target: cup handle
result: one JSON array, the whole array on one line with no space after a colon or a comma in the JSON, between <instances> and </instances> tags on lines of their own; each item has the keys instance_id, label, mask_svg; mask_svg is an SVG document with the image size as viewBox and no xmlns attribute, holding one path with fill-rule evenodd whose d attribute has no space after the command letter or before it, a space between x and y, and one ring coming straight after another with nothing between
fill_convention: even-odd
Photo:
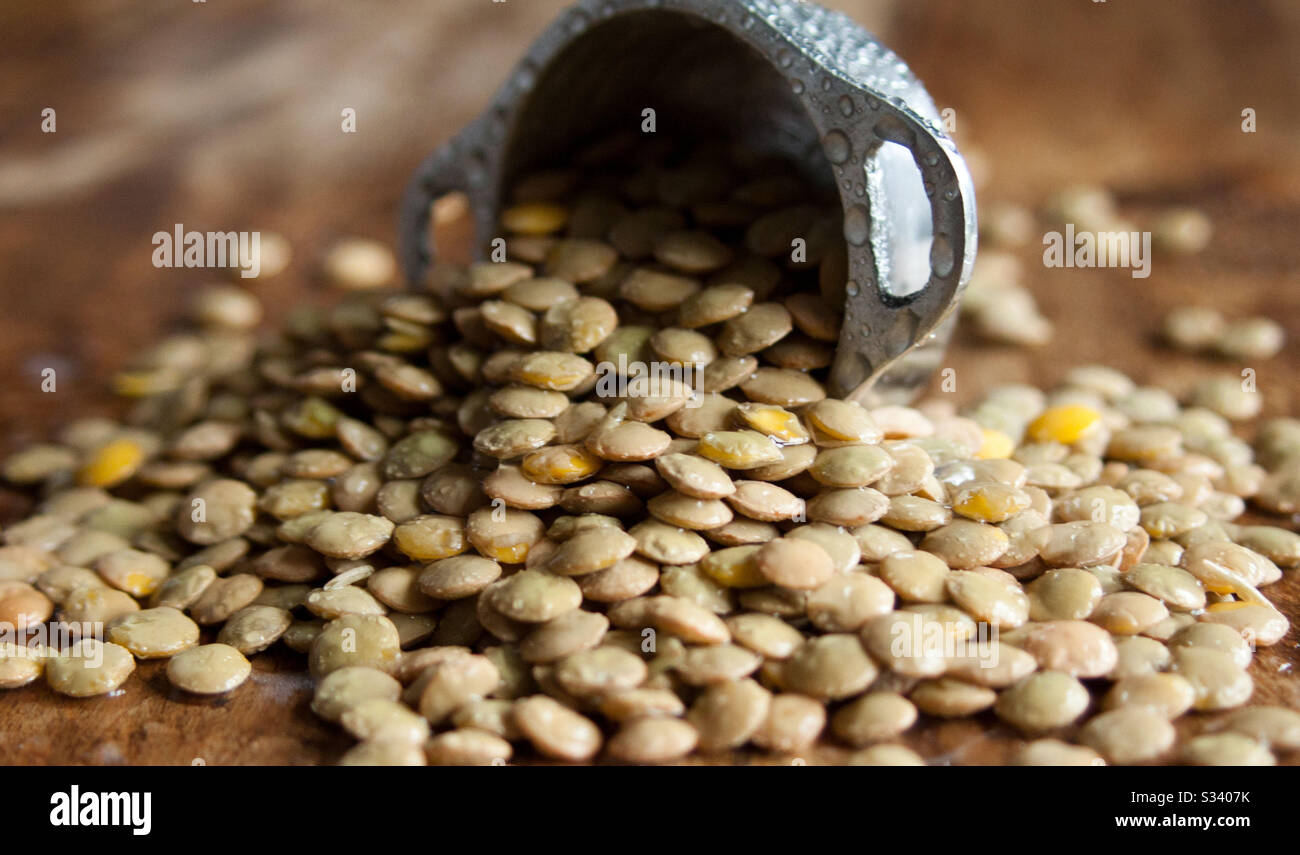
<instances>
[{"instance_id":1,"label":"cup handle","mask_svg":"<svg viewBox=\"0 0 1300 855\"><path fill-rule=\"evenodd\" d=\"M913 395L920 380L932 373L941 358L958 300L969 279L977 243L973 184L967 167L950 139L931 123L898 103L884 102L868 130L880 143L871 157L878 157L885 142L897 143L910 152L927 192L932 230L928 280L920 291L900 296L890 281L891 271L878 257L890 253L890 237L878 224L901 215L889 210L871 211L867 205L889 207L900 201L873 190L866 206L846 212L845 226L848 254L845 317L830 380L836 393L867 404L900 403ZM877 160L877 172L886 167Z\"/></svg>"}]
</instances>

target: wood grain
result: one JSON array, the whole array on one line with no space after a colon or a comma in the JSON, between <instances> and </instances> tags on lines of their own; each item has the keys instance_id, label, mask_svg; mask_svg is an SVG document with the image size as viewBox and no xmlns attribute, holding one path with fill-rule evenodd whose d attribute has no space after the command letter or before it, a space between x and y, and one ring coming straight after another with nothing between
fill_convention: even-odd
<instances>
[{"instance_id":1,"label":"wood grain","mask_svg":"<svg viewBox=\"0 0 1300 855\"><path fill-rule=\"evenodd\" d=\"M149 236L180 221L194 228L274 229L291 238L298 258L289 273L260 286L274 322L293 304L321 298L311 261L338 234L392 238L396 202L408 173L426 152L475 115L512 61L564 2L389 1L382 16L353 4L237 1L147 8L121 0L82 4L64 1L0 6L0 77L13 83L0 92L0 420L4 449L35 439L76 415L114 411L104 381L124 356L168 327L202 276L151 267ZM830 2L879 30L925 80L939 105L956 109L958 141L983 163L981 198L1035 203L1059 186L1084 180L1110 183L1135 218L1170 204L1198 204L1213 216L1217 234L1208 252L1189 260L1157 259L1150 280L1131 279L1124 271L1046 270L1035 246L1023 250L1031 287L1060 332L1052 347L1038 351L986 346L961 332L946 361L956 372L959 403L1003 381L1050 384L1079 362L1109 363L1143 382L1180 391L1208 373L1244 367L1171 354L1152 340L1159 316L1188 302L1213 304L1234 315L1265 314L1288 326L1293 339L1281 357L1255 367L1270 415L1300 413L1295 320L1300 306L1300 103L1293 85L1300 67L1300 13L1283 0L1224 7L1217 3L1043 3L1030 0L917 0L901 2ZM280 652L256 657L254 678L226 699L196 701L169 690L159 664L145 663L119 696L86 702L60 698L41 685L0 695L0 764L303 764L335 761L350 740L312 715L298 657ZM905 741L937 763L1002 763L1019 742L989 715L968 721L921 724ZM1280 644L1261 653L1254 668L1257 701L1300 708L1295 628ZM1300 616L1300 583L1293 573L1268 591L1289 616ZM339 109L357 108L359 133L339 134ZM698 762L790 762L790 758L731 755ZM809 763L837 761L845 752L830 745L803 758ZM58 133L40 134L40 110L57 108ZM39 392L43 367L59 369L58 392ZM1257 109L1258 133L1241 133L1243 108ZM11 491L0 498L9 519L25 506ZM1183 729L1204 727L1207 719L1193 715Z\"/></svg>"}]
</instances>

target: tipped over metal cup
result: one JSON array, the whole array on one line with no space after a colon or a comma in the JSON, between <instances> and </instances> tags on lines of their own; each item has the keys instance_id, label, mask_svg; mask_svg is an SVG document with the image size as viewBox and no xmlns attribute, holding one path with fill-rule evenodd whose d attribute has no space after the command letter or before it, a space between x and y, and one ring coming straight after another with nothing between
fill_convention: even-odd
<instances>
[{"instance_id":1,"label":"tipped over metal cup","mask_svg":"<svg viewBox=\"0 0 1300 855\"><path fill-rule=\"evenodd\" d=\"M844 319L829 379L831 394L872 405L906 402L919 393L939 366L974 259L977 235L974 192L965 162L941 126L935 104L902 60L847 17L811 3L788 0L580 0L558 17L528 50L484 113L425 160L414 175L403 202L399 235L404 268L412 283L421 281L432 259L429 226L431 201L455 190L468 194L480 236L494 234L507 187L522 174L559 160L579 144L610 128L638 122L642 108L652 104L663 122L739 142L748 148L790 158L813 180L834 184L842 204L847 255L844 273Z\"/></svg>"}]
</instances>

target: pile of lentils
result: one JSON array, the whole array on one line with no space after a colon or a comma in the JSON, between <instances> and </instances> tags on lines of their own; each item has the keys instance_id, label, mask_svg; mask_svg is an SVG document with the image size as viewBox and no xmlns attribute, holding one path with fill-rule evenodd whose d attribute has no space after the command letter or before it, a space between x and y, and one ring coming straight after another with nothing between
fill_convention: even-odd
<instances>
[{"instance_id":1,"label":"pile of lentils","mask_svg":"<svg viewBox=\"0 0 1300 855\"><path fill-rule=\"evenodd\" d=\"M1279 527L1234 523L1248 508L1287 515L1300 511L1300 420L1274 419L1260 426L1253 446L1234 435L1233 422L1255 418L1260 401L1234 378L1207 381L1187 404L1102 366L1077 367L1052 391L1007 384L960 412L948 401L870 408L828 396L826 385L843 307L845 254L835 200L802 183L787 165L720 144L688 148L602 143L566 167L521 179L501 217L507 260L435 267L420 290L396 289L392 254L372 241L352 240L329 253L324 270L349 292L332 307L299 309L280 331L260 336L261 305L244 287L217 284L198 295L191 328L140 354L115 380L134 404L123 422L87 418L6 459L1 474L33 495L35 514L4 529L0 560L0 621L27 630L103 626L59 649L9 642L0 651L0 688L39 680L73 698L110 694L130 678L138 659L166 658L171 684L200 696L232 692L250 675L249 657L279 644L301 654L316 684L312 710L358 739L344 764L489 764L533 757L654 763L740 749L796 758L828 742L859 764L922 764L899 739L920 720L974 717L1024 737L1016 759L1024 764L1267 763L1300 746L1300 712L1251 706L1253 649L1284 637L1289 622L1260 591L1300 563L1300 536ZM600 384L599 365L656 364L696 369L695 379L619 396ZM1188 713L1196 715L1181 741L1172 722Z\"/></svg>"}]
</instances>

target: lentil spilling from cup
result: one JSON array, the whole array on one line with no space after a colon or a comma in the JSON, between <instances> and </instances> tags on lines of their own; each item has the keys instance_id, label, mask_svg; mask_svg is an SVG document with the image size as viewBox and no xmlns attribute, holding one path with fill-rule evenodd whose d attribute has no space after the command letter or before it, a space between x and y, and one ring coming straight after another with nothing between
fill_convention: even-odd
<instances>
[{"instance_id":1,"label":"lentil spilling from cup","mask_svg":"<svg viewBox=\"0 0 1300 855\"><path fill-rule=\"evenodd\" d=\"M0 623L26 630L101 623L105 635L57 647L0 646L0 688L19 688L44 676L54 691L77 698L113 692L132 676L136 659L166 659L169 681L191 695L237 694L259 653L279 645L297 652L316 683L313 711L359 740L344 764L500 764L516 757L656 763L740 748L796 757L825 742L855 751L847 761L866 765L923 763L898 740L921 720L974 717L1024 738L1018 763L1267 762L1300 746L1300 712L1251 706L1253 649L1281 640L1290 624L1261 591L1300 564L1300 536L1281 527L1235 523L1248 507L1281 514L1300 512L1300 420L1271 419L1248 445L1232 425L1259 412L1257 399L1221 384L1202 387L1189 406L1103 366L1078 367L1054 390L1002 385L960 412L943 400L874 409L830 397L825 383L844 305L845 252L838 206L779 162L719 144L683 149L618 139L579 154L576 166L524 176L501 216L506 260L435 266L420 290L394 291L392 256L373 242L347 242L331 250L323 271L346 294L331 308L302 308L276 333L256 335L263 311L252 293L228 284L202 292L191 330L163 339L116 376L117 390L136 401L123 423L87 418L7 458L1 474L35 498L36 513L4 530L0 556ZM1182 745L1171 722L1187 714L1234 710Z\"/></svg>"}]
</instances>

